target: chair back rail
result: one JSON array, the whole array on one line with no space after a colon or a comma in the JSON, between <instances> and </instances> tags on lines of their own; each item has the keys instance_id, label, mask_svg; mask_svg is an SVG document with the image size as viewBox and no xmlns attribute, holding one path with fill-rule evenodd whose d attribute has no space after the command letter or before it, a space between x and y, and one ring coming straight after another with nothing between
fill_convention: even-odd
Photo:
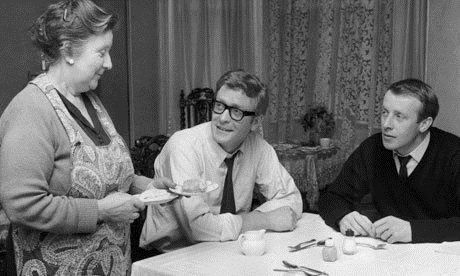
<instances>
[{"instance_id":1,"label":"chair back rail","mask_svg":"<svg viewBox=\"0 0 460 276\"><path fill-rule=\"evenodd\" d=\"M191 93L186 96L184 90L181 90L180 97L180 108L181 110L180 115L181 129L188 128L211 120L212 114L212 106L214 98L214 91L210 88L196 88L191 91Z\"/></svg>"}]
</instances>

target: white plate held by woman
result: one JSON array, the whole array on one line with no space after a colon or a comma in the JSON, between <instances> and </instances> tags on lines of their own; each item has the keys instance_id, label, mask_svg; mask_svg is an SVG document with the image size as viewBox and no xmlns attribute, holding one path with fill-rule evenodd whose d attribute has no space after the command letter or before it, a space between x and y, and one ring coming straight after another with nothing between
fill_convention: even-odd
<instances>
[{"instance_id":1,"label":"white plate held by woman","mask_svg":"<svg viewBox=\"0 0 460 276\"><path fill-rule=\"evenodd\" d=\"M146 204L160 204L168 202L178 197L178 196L165 190L163 190L154 188L144 191L143 193L136 195L140 200Z\"/></svg>"}]
</instances>

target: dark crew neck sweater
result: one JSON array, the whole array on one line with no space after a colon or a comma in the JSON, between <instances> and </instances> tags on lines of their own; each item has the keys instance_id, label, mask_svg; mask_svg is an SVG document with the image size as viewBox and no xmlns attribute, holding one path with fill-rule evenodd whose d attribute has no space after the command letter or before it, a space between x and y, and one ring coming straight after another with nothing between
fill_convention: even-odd
<instances>
[{"instance_id":1,"label":"dark crew neck sweater","mask_svg":"<svg viewBox=\"0 0 460 276\"><path fill-rule=\"evenodd\" d=\"M427 150L419 163L406 181L402 182L399 178L391 150L385 149L382 143L381 132L366 139L350 156L344 165L340 174L325 190L321 191L319 201L319 213L328 225L338 230L338 223L343 216L355 210L355 206L365 195L370 193L373 199L372 204L377 212L377 217L369 217L373 221L388 216L394 216L411 222L412 238L413 243L428 242L436 242L460 240L460 138L454 135L436 128L431 128L431 137Z\"/></svg>"}]
</instances>

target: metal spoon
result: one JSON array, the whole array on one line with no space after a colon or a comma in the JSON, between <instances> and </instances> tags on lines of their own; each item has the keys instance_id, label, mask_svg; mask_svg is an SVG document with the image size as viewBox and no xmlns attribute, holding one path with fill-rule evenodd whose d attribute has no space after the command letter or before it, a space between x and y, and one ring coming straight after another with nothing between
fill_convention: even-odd
<instances>
[{"instance_id":1,"label":"metal spoon","mask_svg":"<svg viewBox=\"0 0 460 276\"><path fill-rule=\"evenodd\" d=\"M284 260L281 262L287 267L293 269L308 270L310 272L316 273L316 275L324 275L326 276L329 275L325 272L310 268L303 266L299 266L288 262Z\"/></svg>"}]
</instances>

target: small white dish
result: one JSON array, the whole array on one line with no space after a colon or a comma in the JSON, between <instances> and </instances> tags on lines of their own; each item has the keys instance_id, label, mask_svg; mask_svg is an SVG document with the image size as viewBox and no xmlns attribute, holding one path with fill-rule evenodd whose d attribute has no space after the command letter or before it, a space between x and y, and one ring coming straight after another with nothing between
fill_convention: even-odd
<instances>
[{"instance_id":1,"label":"small white dish","mask_svg":"<svg viewBox=\"0 0 460 276\"><path fill-rule=\"evenodd\" d=\"M165 190L153 188L145 191L143 193L136 195L140 200L146 204L160 204L168 202L178 197L178 196Z\"/></svg>"},{"instance_id":2,"label":"small white dish","mask_svg":"<svg viewBox=\"0 0 460 276\"><path fill-rule=\"evenodd\" d=\"M210 181L206 181L207 188L206 186L206 191L202 192L195 193L187 192L182 191L182 186L180 185L178 185L174 188L169 188L169 189L172 193L184 196L192 196L210 192L218 188L219 185L217 183Z\"/></svg>"}]
</instances>

